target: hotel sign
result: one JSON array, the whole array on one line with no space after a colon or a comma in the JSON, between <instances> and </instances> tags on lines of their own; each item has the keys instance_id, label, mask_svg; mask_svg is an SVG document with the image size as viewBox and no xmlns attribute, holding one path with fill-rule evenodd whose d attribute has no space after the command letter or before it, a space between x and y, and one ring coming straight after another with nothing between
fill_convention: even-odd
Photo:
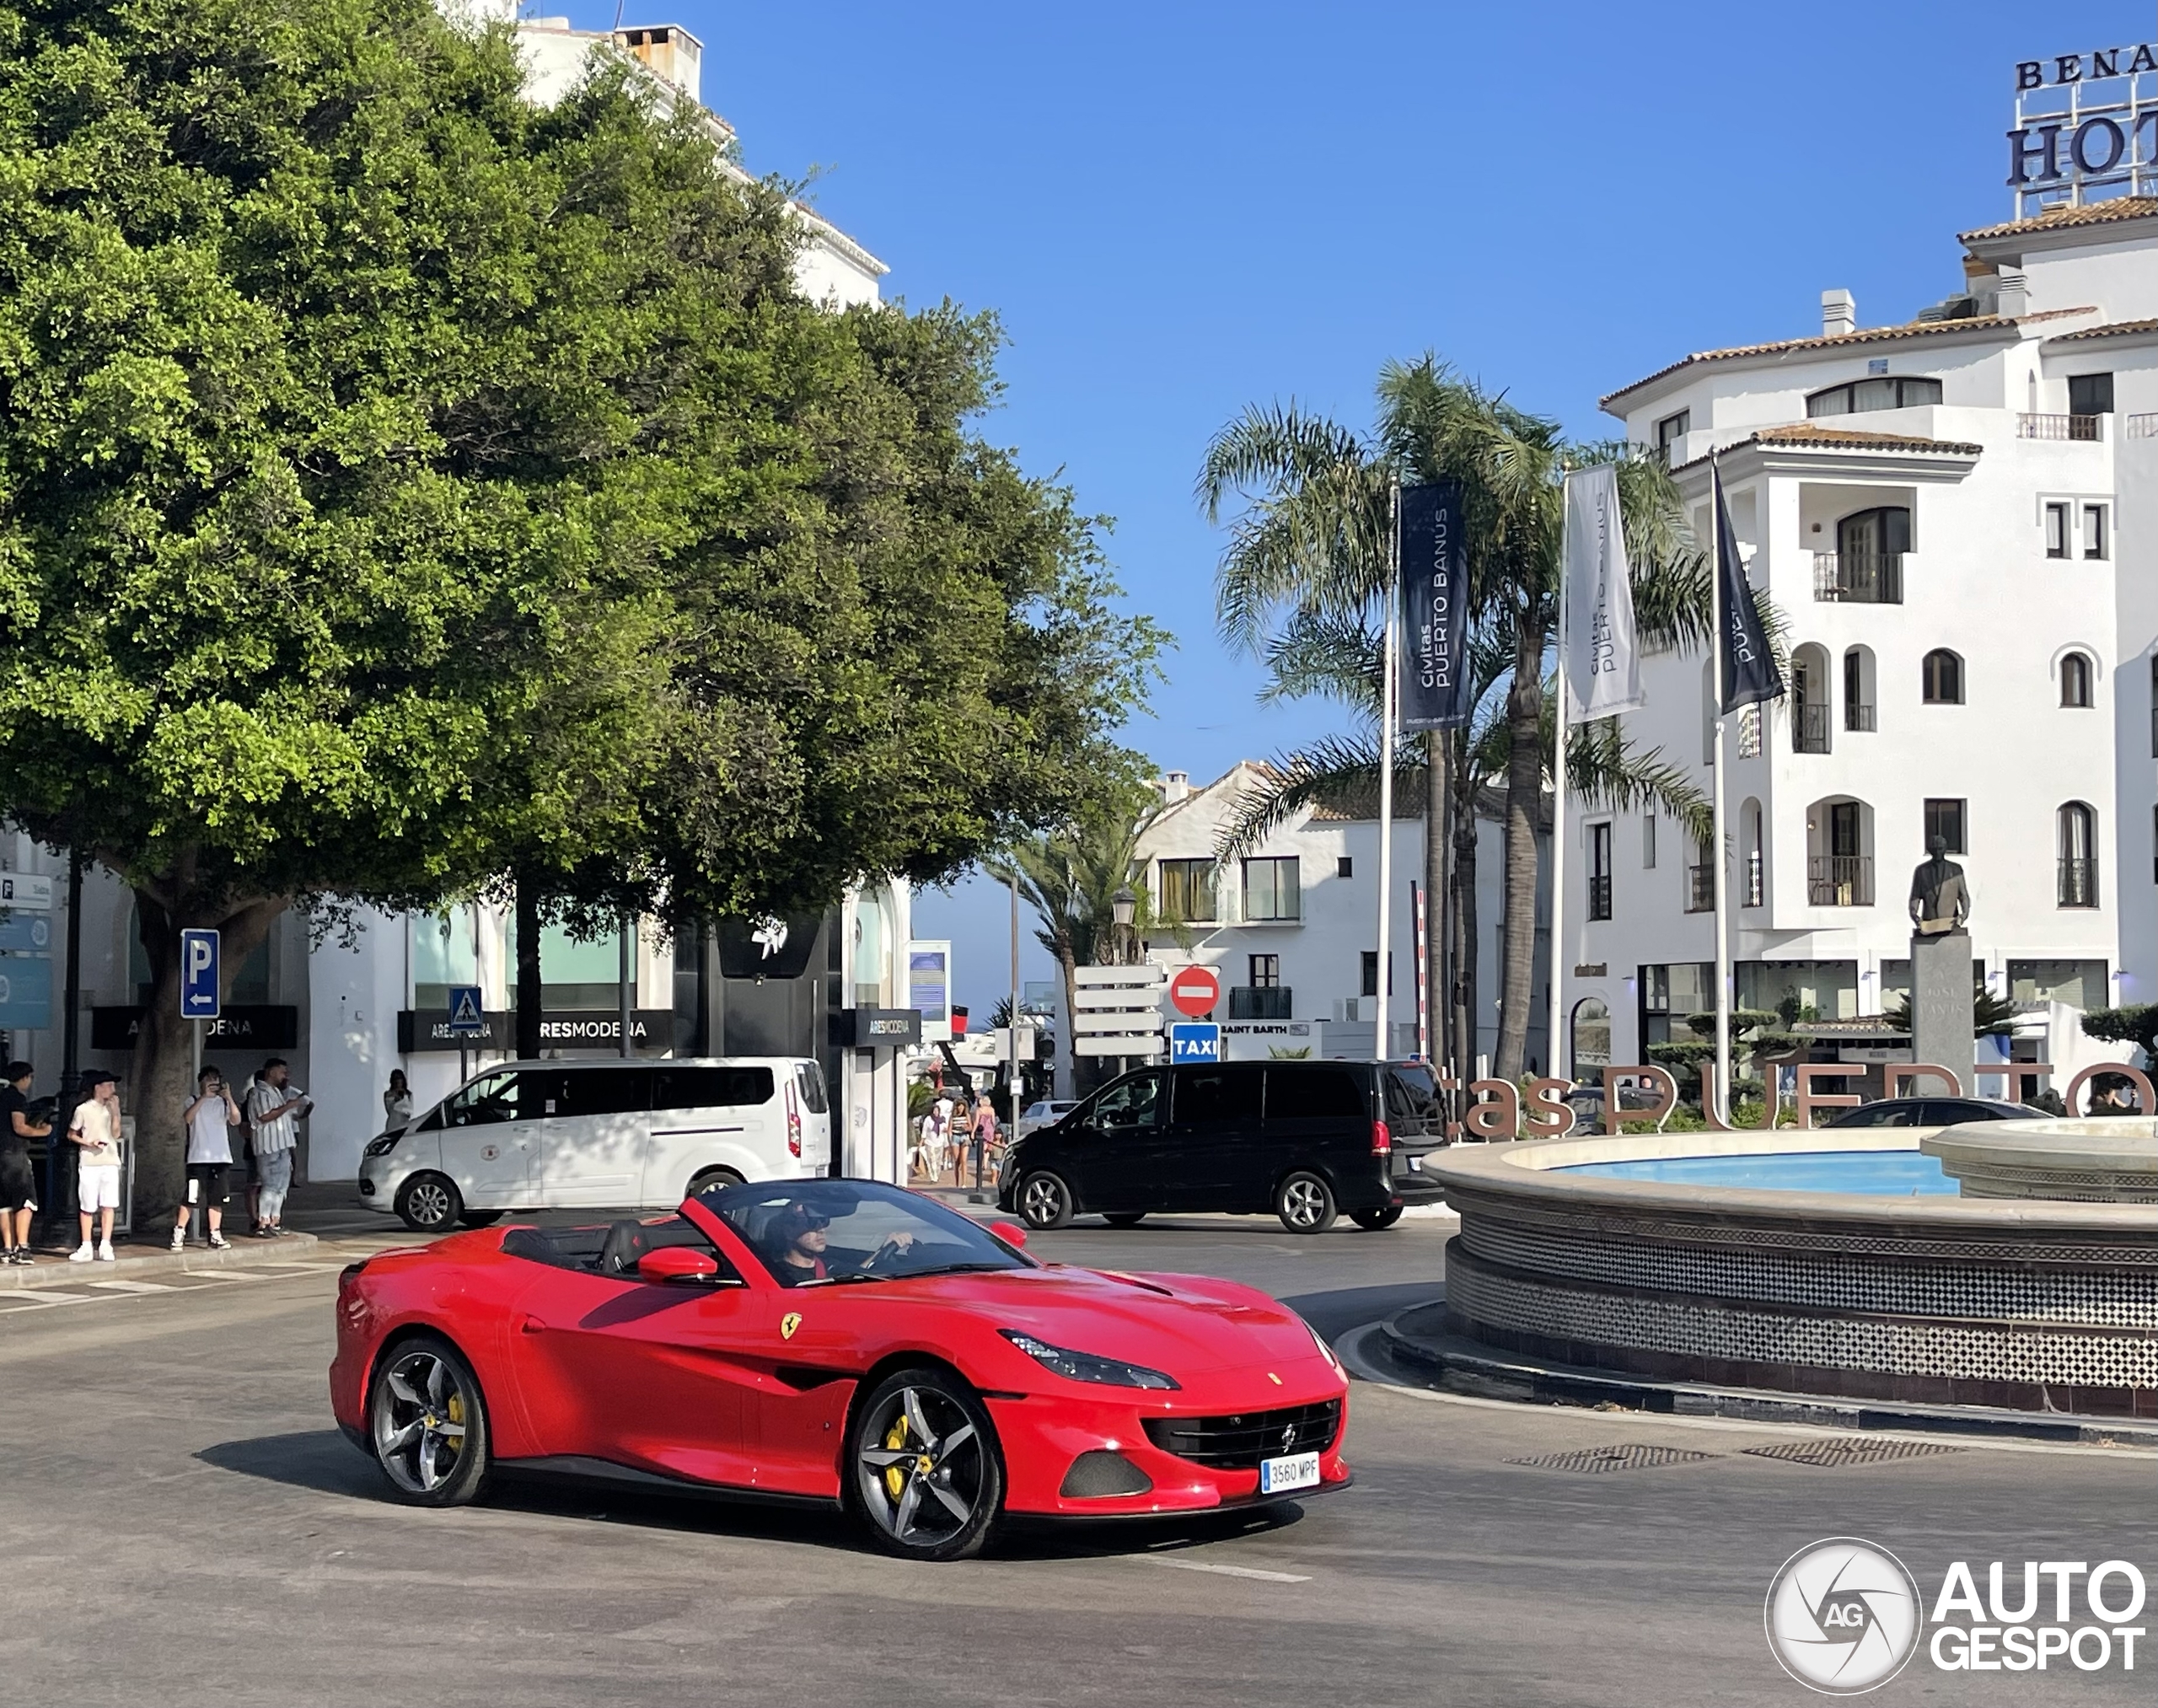
<instances>
[{"instance_id":1,"label":"hotel sign","mask_svg":"<svg viewBox=\"0 0 2158 1708\"><path fill-rule=\"evenodd\" d=\"M2009 132L2009 185L2016 193L2017 218L2028 217L2064 201L2102 201L2115 195L2158 193L2158 44L2140 44L2021 62L2016 67L2016 126Z\"/></svg>"}]
</instances>

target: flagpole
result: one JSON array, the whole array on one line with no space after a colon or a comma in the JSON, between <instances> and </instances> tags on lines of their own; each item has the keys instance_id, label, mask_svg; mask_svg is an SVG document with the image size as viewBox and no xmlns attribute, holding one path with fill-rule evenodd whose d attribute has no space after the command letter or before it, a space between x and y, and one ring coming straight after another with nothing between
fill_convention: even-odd
<instances>
[{"instance_id":1,"label":"flagpole","mask_svg":"<svg viewBox=\"0 0 2158 1708\"><path fill-rule=\"evenodd\" d=\"M1389 558L1387 580L1381 715L1377 887L1375 1061L1385 1061L1389 1057L1389 940L1391 920L1393 782L1397 685L1397 626L1399 600L1400 534L1399 527L1400 491L1398 479L1389 488Z\"/></svg>"},{"instance_id":2,"label":"flagpole","mask_svg":"<svg viewBox=\"0 0 2158 1708\"><path fill-rule=\"evenodd\" d=\"M1565 849L1566 757L1568 738L1567 676L1569 637L1565 592L1565 547L1562 540L1557 594L1557 655L1550 893L1551 930L1549 953L1546 1072L1555 1077L1570 1077L1575 1066L1569 1050L1561 1054L1563 1009L1562 969L1571 963L1563 951L1570 940L1565 933Z\"/></svg>"},{"instance_id":3,"label":"flagpole","mask_svg":"<svg viewBox=\"0 0 2158 1708\"><path fill-rule=\"evenodd\" d=\"M1720 595L1722 577L1720 467L1711 450L1712 628L1715 637L1711 666L1715 695L1712 776L1712 846L1710 851L1715 949L1715 1074L1710 1113L1720 1122L1729 1124L1731 1060L1730 1022L1731 966L1726 925L1727 888L1725 857L1726 722L1725 713L1724 656L1726 647Z\"/></svg>"}]
</instances>

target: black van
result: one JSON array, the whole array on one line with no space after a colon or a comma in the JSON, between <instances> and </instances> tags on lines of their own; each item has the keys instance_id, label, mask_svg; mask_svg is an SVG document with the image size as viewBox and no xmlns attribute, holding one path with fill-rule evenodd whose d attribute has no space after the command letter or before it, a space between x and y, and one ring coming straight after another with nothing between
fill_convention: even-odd
<instances>
[{"instance_id":1,"label":"black van","mask_svg":"<svg viewBox=\"0 0 2158 1708\"><path fill-rule=\"evenodd\" d=\"M1444 1117L1430 1069L1420 1063L1275 1061L1149 1068L1123 1076L1092 1095L1053 1125L1028 1133L1008 1150L1000 1171L999 1206L1038 1230L1065 1227L1076 1213L1099 1212L1114 1226L1132 1226L1150 1211L1275 1212L1294 1233L1322 1233L1345 1210L1361 1228L1391 1227L1408 1202L1437 1200L1440 1190L1419 1173L1423 1157L1444 1141Z\"/></svg>"}]
</instances>

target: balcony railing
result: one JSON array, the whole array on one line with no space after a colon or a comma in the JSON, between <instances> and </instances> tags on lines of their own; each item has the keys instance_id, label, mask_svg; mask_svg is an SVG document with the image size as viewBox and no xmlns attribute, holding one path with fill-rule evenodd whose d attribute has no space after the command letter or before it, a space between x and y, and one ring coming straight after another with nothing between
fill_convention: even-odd
<instances>
[{"instance_id":1,"label":"balcony railing","mask_svg":"<svg viewBox=\"0 0 2158 1708\"><path fill-rule=\"evenodd\" d=\"M1686 911L1692 913L1712 911L1715 905L1715 872L1711 863L1690 864L1687 868L1688 884Z\"/></svg>"},{"instance_id":2,"label":"balcony railing","mask_svg":"<svg viewBox=\"0 0 2158 1708\"><path fill-rule=\"evenodd\" d=\"M1764 905L1764 869L1762 852L1758 849L1747 857L1745 867L1745 884L1743 906L1756 909Z\"/></svg>"},{"instance_id":3,"label":"balcony railing","mask_svg":"<svg viewBox=\"0 0 2158 1708\"><path fill-rule=\"evenodd\" d=\"M1229 1018L1233 1020L1286 1020L1292 1018L1292 989L1287 986L1234 986L1229 990Z\"/></svg>"},{"instance_id":4,"label":"balcony railing","mask_svg":"<svg viewBox=\"0 0 2158 1708\"><path fill-rule=\"evenodd\" d=\"M2058 862L2058 905L2064 908L2096 908L2098 905L2096 862L2091 857L2061 857Z\"/></svg>"},{"instance_id":5,"label":"balcony railing","mask_svg":"<svg viewBox=\"0 0 2158 1708\"><path fill-rule=\"evenodd\" d=\"M1810 857L1808 865L1808 904L1817 906L1871 906L1873 903L1872 857L1862 856Z\"/></svg>"},{"instance_id":6,"label":"balcony railing","mask_svg":"<svg viewBox=\"0 0 2158 1708\"><path fill-rule=\"evenodd\" d=\"M2022 438L2043 440L2099 442L2103 436L2102 415L2075 414L2020 413L2018 418L2018 437Z\"/></svg>"},{"instance_id":7,"label":"balcony railing","mask_svg":"<svg viewBox=\"0 0 2158 1708\"><path fill-rule=\"evenodd\" d=\"M1592 921L1607 921L1612 918L1613 896L1613 880L1611 875L1592 873L1587 879L1587 917Z\"/></svg>"},{"instance_id":8,"label":"balcony railing","mask_svg":"<svg viewBox=\"0 0 2158 1708\"><path fill-rule=\"evenodd\" d=\"M1844 727L1847 731L1869 733L1875 732L1876 728L1876 708L1871 704L1847 701L1845 706Z\"/></svg>"},{"instance_id":9,"label":"balcony railing","mask_svg":"<svg viewBox=\"0 0 2158 1708\"><path fill-rule=\"evenodd\" d=\"M1903 602L1903 553L1815 552L1814 560L1816 600L1828 602L1899 604Z\"/></svg>"},{"instance_id":10,"label":"balcony railing","mask_svg":"<svg viewBox=\"0 0 2158 1708\"><path fill-rule=\"evenodd\" d=\"M2158 438L2158 412L2144 412L2127 416L2123 422L2123 437L2131 439Z\"/></svg>"},{"instance_id":11,"label":"balcony railing","mask_svg":"<svg viewBox=\"0 0 2158 1708\"><path fill-rule=\"evenodd\" d=\"M1803 754L1828 754L1830 750L1829 706L1824 704L1801 702L1794 703L1792 710L1792 728L1795 751Z\"/></svg>"}]
</instances>

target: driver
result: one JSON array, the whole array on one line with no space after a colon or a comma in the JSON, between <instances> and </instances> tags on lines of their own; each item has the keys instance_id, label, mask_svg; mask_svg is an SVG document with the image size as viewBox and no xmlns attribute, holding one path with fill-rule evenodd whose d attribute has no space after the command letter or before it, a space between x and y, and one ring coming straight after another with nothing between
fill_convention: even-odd
<instances>
[{"instance_id":1,"label":"driver","mask_svg":"<svg viewBox=\"0 0 2158 1708\"><path fill-rule=\"evenodd\" d=\"M829 1217L798 1200L788 1205L774 1221L769 1237L776 1254L774 1270L782 1286L797 1286L810 1281L825 1279L834 1273L826 1259ZM841 1269L839 1273L868 1273L888 1254L910 1250L915 1240L911 1232L899 1231L889 1234L878 1248L851 1269Z\"/></svg>"}]
</instances>

